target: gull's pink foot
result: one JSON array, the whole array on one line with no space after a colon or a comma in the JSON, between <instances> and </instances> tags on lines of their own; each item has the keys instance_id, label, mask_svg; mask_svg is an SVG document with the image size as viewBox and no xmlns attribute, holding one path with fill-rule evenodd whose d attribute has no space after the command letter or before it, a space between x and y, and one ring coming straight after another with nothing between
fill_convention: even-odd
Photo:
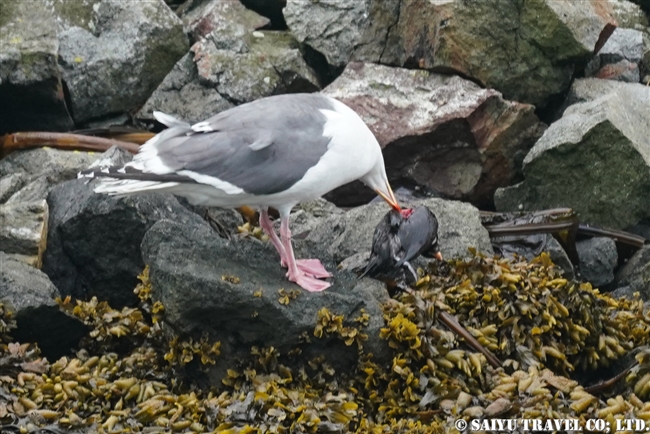
<instances>
[{"instance_id":1,"label":"gull's pink foot","mask_svg":"<svg viewBox=\"0 0 650 434\"><path fill-rule=\"evenodd\" d=\"M296 262L298 269L308 275L312 276L316 278L328 278L333 276L329 273L318 259L297 259Z\"/></svg>"},{"instance_id":2,"label":"gull's pink foot","mask_svg":"<svg viewBox=\"0 0 650 434\"><path fill-rule=\"evenodd\" d=\"M320 292L326 289L332 285L328 282L320 280L305 274L300 271L292 276L291 271L287 272L287 276L290 281L294 282L298 285L304 289L309 292Z\"/></svg>"}]
</instances>

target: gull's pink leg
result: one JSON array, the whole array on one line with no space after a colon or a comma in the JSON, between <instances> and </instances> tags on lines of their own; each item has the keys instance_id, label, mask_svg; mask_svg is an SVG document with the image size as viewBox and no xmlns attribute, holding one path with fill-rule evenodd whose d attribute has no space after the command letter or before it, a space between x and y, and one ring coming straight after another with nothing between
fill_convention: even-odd
<instances>
[{"instance_id":1,"label":"gull's pink leg","mask_svg":"<svg viewBox=\"0 0 650 434\"><path fill-rule=\"evenodd\" d=\"M269 237L272 243L280 255L282 267L287 267L287 263L285 249L281 241L276 234L274 230L273 225L269 217L267 209L262 209L260 213L260 225L264 231ZM303 259L301 260L295 260L299 270L316 278L327 278L332 276L325 268L318 259Z\"/></svg>"},{"instance_id":2,"label":"gull's pink leg","mask_svg":"<svg viewBox=\"0 0 650 434\"><path fill-rule=\"evenodd\" d=\"M295 259L293 249L291 243L291 233L289 227L289 216L282 216L280 233L286 256L288 268L287 276L289 280L295 282L304 289L310 292L319 292L324 290L330 286L330 283L319 280L307 274L299 269Z\"/></svg>"},{"instance_id":3,"label":"gull's pink leg","mask_svg":"<svg viewBox=\"0 0 650 434\"><path fill-rule=\"evenodd\" d=\"M284 247L281 241L278 237L274 230L273 225L269 217L268 213L268 209L265 208L260 211L260 225L264 231L269 237L272 243L280 255L281 263L282 268L287 266L286 255Z\"/></svg>"}]
</instances>

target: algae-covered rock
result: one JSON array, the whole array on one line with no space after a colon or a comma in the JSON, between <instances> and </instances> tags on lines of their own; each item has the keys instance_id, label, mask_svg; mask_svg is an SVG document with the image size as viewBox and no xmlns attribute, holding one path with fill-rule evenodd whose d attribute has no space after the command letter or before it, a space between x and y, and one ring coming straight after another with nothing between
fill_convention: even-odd
<instances>
[{"instance_id":1,"label":"algae-covered rock","mask_svg":"<svg viewBox=\"0 0 650 434\"><path fill-rule=\"evenodd\" d=\"M303 58L300 45L289 32L256 31L248 33L242 42L246 45L239 50L223 49L215 40L220 34L215 35L197 43L192 48L197 66L200 82L205 86L213 87L228 100L240 103L247 102L274 94L302 92L313 92L319 89L319 80Z\"/></svg>"},{"instance_id":2,"label":"algae-covered rock","mask_svg":"<svg viewBox=\"0 0 650 434\"><path fill-rule=\"evenodd\" d=\"M537 0L520 3L494 0L471 3L459 0L435 1L416 0L411 2L401 2L398 23L390 29L381 62L419 68L457 71L503 93L505 98L543 106L549 101L549 97L560 93L569 86L575 67L588 61L614 28L615 21L611 14L611 6L604 2L561 2L550 0Z\"/></svg>"},{"instance_id":3,"label":"algae-covered rock","mask_svg":"<svg viewBox=\"0 0 650 434\"><path fill-rule=\"evenodd\" d=\"M350 346L354 339L347 345L338 337L324 335L325 341L313 346L303 345L315 339L313 333L320 316L332 319L331 315L344 317L346 328L355 325L354 319L367 313L369 320L359 332L369 335L363 345L379 359L387 360L387 348L379 339L379 328L383 326L381 304L389 296L380 283L367 278L359 282L351 272L339 272L329 256L303 243L296 242L296 257L319 257L333 276L330 280L333 286L322 292L310 294L285 278L286 270L280 266L277 254L271 245L250 237L227 240L216 237L205 222L190 221L183 225L164 219L150 228L142 242L143 259L149 266L153 299L165 305L165 320L178 334L196 337L205 332L211 339L221 342L221 355L210 374L213 381L220 381L235 361L248 357L250 346L273 347L285 355L300 348L301 358L324 357L327 362L343 370L352 369L359 355L356 346ZM324 307L329 313L319 313Z\"/></svg>"},{"instance_id":4,"label":"algae-covered rock","mask_svg":"<svg viewBox=\"0 0 650 434\"><path fill-rule=\"evenodd\" d=\"M59 18L59 64L70 95L72 113L76 122L82 122L102 116L134 110L142 104L179 59L188 51L188 40L184 33L181 20L161 1L141 2L130 3L117 0L95 0L87 2L55 2Z\"/></svg>"},{"instance_id":5,"label":"algae-covered rock","mask_svg":"<svg viewBox=\"0 0 650 434\"><path fill-rule=\"evenodd\" d=\"M551 125L525 158L523 169L525 180L514 186L497 190L495 197L495 203L498 210L534 210L558 207L570 207L579 213L582 222L623 229L650 215L650 87L638 86L621 88L616 92L587 103L577 104L568 108L561 119Z\"/></svg>"}]
</instances>

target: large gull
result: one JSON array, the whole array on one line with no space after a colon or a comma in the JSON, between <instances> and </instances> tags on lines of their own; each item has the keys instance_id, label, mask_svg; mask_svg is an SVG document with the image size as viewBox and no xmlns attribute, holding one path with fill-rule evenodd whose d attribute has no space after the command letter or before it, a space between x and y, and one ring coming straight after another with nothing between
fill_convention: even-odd
<instances>
[{"instance_id":1,"label":"large gull","mask_svg":"<svg viewBox=\"0 0 650 434\"><path fill-rule=\"evenodd\" d=\"M354 111L338 100L321 94L287 94L268 97L235 107L196 124L192 125L160 112L154 112L155 119L169 127L146 142L132 161L121 167L97 167L81 172L80 177L99 178L94 191L120 197L150 192L169 193L185 197L191 204L228 208L251 206L260 210L260 224L280 255L282 267L288 267L287 278L308 291L322 291L331 285L328 281L320 280L331 276L318 259L295 260L289 224L290 211L298 203L314 199L346 183L359 180L371 188L397 211L401 210L387 179L381 148L371 131ZM268 207L276 208L281 216L280 238L275 232L268 213Z\"/></svg>"}]
</instances>

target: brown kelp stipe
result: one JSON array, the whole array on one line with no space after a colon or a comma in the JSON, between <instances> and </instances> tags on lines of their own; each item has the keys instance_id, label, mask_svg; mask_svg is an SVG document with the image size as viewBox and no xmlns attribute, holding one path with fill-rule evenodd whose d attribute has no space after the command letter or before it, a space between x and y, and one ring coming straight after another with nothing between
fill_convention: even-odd
<instances>
[{"instance_id":1,"label":"brown kelp stipe","mask_svg":"<svg viewBox=\"0 0 650 434\"><path fill-rule=\"evenodd\" d=\"M3 157L16 150L28 149L42 147L46 146L58 149L67 150L94 151L103 152L115 145L132 153L137 153L139 148L138 144L125 141L100 137L90 136L68 133L40 132L20 132L6 135L0 137L0 157Z\"/></svg>"}]
</instances>

